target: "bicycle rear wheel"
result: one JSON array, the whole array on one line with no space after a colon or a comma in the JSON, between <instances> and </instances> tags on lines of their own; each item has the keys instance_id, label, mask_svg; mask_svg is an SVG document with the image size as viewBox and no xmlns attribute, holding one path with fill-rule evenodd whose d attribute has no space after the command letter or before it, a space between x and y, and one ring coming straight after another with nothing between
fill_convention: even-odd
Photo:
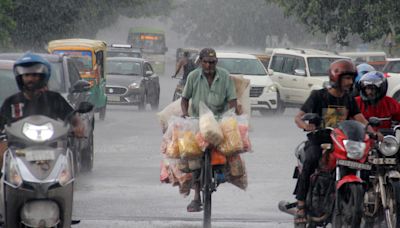
<instances>
[{"instance_id":1,"label":"bicycle rear wheel","mask_svg":"<svg viewBox=\"0 0 400 228\"><path fill-rule=\"evenodd\" d=\"M211 228L211 213L212 197L211 199L212 191L212 169L211 165L210 152L206 151L204 155L205 157L204 161L203 180L203 206L204 204L203 213L203 228Z\"/></svg>"}]
</instances>

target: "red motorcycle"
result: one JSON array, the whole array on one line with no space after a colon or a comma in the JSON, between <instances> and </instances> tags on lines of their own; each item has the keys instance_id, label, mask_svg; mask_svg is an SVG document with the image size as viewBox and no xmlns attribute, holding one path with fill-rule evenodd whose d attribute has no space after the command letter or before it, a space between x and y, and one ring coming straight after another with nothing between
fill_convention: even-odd
<instances>
[{"instance_id":1,"label":"red motorcycle","mask_svg":"<svg viewBox=\"0 0 400 228\"><path fill-rule=\"evenodd\" d=\"M363 201L365 190L364 191L363 181L360 177L360 170L371 170L371 165L365 163L372 144L372 139L366 130L366 126L354 120L345 120L338 124L337 128L325 128L324 126L309 134L319 137L324 135L332 141L321 145L323 152L317 169L315 173L311 175L310 184L305 202L307 218L307 224L295 224L295 227L316 227L321 226L325 227L328 223L332 223L332 227L360 227L363 211ZM304 147L305 141L296 148L296 156L298 159L298 165L295 169L295 173L294 177L297 178L302 169L305 152ZM281 201L278 206L281 211L295 215L297 203L289 203L285 201ZM308 113L302 119L317 126L321 125L321 118L316 114ZM370 122L369 125L374 126L380 123L374 123Z\"/></svg>"}]
</instances>

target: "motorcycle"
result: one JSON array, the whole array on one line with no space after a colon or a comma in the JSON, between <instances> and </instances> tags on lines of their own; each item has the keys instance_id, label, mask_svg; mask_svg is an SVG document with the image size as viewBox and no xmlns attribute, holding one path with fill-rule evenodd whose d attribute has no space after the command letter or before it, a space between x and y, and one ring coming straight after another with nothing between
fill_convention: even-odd
<instances>
[{"instance_id":1,"label":"motorcycle","mask_svg":"<svg viewBox=\"0 0 400 228\"><path fill-rule=\"evenodd\" d=\"M23 227L57 227L68 228L79 221L72 221L73 195L73 187L75 178L73 160L73 155L68 145L68 140L70 129L67 120L63 121L55 120L46 116L38 115L32 115L5 126L5 130L8 143L8 149L4 156L3 175L1 180L3 208L2 213L4 221L2 227L8 228ZM82 102L78 109L72 113L69 117L76 113L86 113L91 111L94 107L90 103Z\"/></svg>"},{"instance_id":2,"label":"motorcycle","mask_svg":"<svg viewBox=\"0 0 400 228\"><path fill-rule=\"evenodd\" d=\"M325 227L328 223L332 223L332 227L360 227L362 217L364 189L363 182L360 176L360 170L370 170L371 166L365 163L370 149L372 140L364 125L354 120L346 120L339 123L337 127L333 128L325 128L323 122L317 114L308 113L304 115L303 120L314 124L319 127L322 121L322 126L315 131L310 133L309 137L325 135L332 142L321 144L322 154L317 170L310 176L310 185L306 196L305 205L305 210L307 217L307 223L295 224L295 227L316 227L320 226ZM297 178L302 169L305 153L305 142L302 142L296 149L295 153L298 160L298 164L296 168L294 177ZM284 212L295 215L297 203L290 203L282 200L279 204L279 209ZM369 125L376 125L370 122Z\"/></svg>"},{"instance_id":3,"label":"motorcycle","mask_svg":"<svg viewBox=\"0 0 400 228\"><path fill-rule=\"evenodd\" d=\"M386 227L391 228L400 227L400 200L400 173L398 170L398 159L397 157L399 149L400 129L400 124L390 129L383 129L382 132L385 135L383 141L375 144L368 158L369 163L372 164L372 170L368 176L369 180L369 187L364 199L364 210L365 228L374 227L374 224L386 223Z\"/></svg>"}]
</instances>

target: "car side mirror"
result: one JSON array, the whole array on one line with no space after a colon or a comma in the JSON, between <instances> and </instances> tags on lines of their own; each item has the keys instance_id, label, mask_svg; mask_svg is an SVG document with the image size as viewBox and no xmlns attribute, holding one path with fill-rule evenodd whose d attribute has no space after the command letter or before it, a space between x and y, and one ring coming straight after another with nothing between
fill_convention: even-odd
<instances>
[{"instance_id":1,"label":"car side mirror","mask_svg":"<svg viewBox=\"0 0 400 228\"><path fill-rule=\"evenodd\" d=\"M146 70L145 75L147 77L149 77L153 75L153 71L149 71L151 70L147 71Z\"/></svg>"},{"instance_id":2,"label":"car side mirror","mask_svg":"<svg viewBox=\"0 0 400 228\"><path fill-rule=\"evenodd\" d=\"M274 72L272 69L267 69L267 72L269 76L272 76Z\"/></svg>"},{"instance_id":3,"label":"car side mirror","mask_svg":"<svg viewBox=\"0 0 400 228\"><path fill-rule=\"evenodd\" d=\"M295 75L300 76L306 76L306 73L304 69L296 69L294 70L295 74Z\"/></svg>"},{"instance_id":4,"label":"car side mirror","mask_svg":"<svg viewBox=\"0 0 400 228\"><path fill-rule=\"evenodd\" d=\"M70 92L75 93L80 93L89 91L91 87L90 83L88 81L81 79L74 83L73 88L72 86L72 91Z\"/></svg>"},{"instance_id":5,"label":"car side mirror","mask_svg":"<svg viewBox=\"0 0 400 228\"><path fill-rule=\"evenodd\" d=\"M89 102L84 102L86 101L82 102L81 102L77 110L75 110L79 113L87 113L93 110L94 106Z\"/></svg>"}]
</instances>

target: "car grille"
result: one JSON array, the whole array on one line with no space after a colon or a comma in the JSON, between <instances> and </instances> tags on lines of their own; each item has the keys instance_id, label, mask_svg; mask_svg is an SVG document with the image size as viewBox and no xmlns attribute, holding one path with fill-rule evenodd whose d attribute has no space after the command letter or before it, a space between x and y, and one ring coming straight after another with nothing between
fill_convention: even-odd
<instances>
[{"instance_id":1,"label":"car grille","mask_svg":"<svg viewBox=\"0 0 400 228\"><path fill-rule=\"evenodd\" d=\"M258 97L263 93L264 87L251 87L250 92L250 97Z\"/></svg>"},{"instance_id":2,"label":"car grille","mask_svg":"<svg viewBox=\"0 0 400 228\"><path fill-rule=\"evenodd\" d=\"M109 86L107 86L106 89L106 94L110 94L117 95L125 94L127 92L127 88L123 87Z\"/></svg>"}]
</instances>

